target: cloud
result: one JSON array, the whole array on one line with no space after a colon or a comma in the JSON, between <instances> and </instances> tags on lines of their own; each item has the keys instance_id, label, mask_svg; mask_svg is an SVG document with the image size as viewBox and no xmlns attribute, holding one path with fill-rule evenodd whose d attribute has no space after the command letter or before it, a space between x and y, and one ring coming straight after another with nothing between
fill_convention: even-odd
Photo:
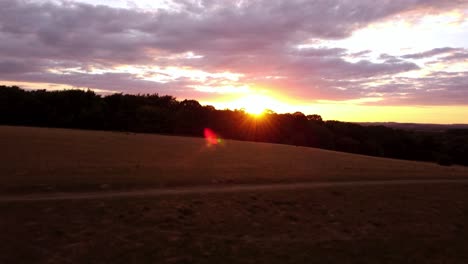
<instances>
[{"instance_id":1,"label":"cloud","mask_svg":"<svg viewBox=\"0 0 468 264\"><path fill-rule=\"evenodd\" d=\"M190 87L213 85L235 86L250 85L272 90L282 94L314 100L321 99L337 100L358 98L376 93L369 84L378 80L387 80L392 75L421 68L407 59L416 59L445 54L447 59L466 59L466 51L455 48L442 48L398 57L381 55L382 62L369 59L371 51L351 52L345 48L325 47L297 49L299 44L308 42L312 39L342 39L348 37L356 30L406 12L430 12L466 6L466 1L406 0L383 1L378 4L369 0L348 1L344 0L303 0L217 1L207 0L170 2L169 7L146 11L141 9L119 8L68 1L2 0L0 7L0 79L36 82L58 83L76 86L136 93L156 92L180 95L184 97L204 96ZM210 77L205 80L197 80L192 76L196 70L210 76L226 72L236 73L240 76L238 80L232 80L226 77ZM164 82L150 80L153 75L162 73L168 75ZM119 69L126 66L143 69L140 73ZM388 88L386 96L397 90ZM154 66L165 71L154 72ZM446 88L450 86L450 80L446 80ZM421 80L418 84L431 85ZM350 62L349 57L359 61ZM173 74L175 70L183 74ZM458 85L454 78L453 84Z\"/></svg>"},{"instance_id":2,"label":"cloud","mask_svg":"<svg viewBox=\"0 0 468 264\"><path fill-rule=\"evenodd\" d=\"M38 70L40 69L36 66L38 65L28 64L22 61L10 60L0 60L0 73L4 75L15 74L24 74L29 72L33 72Z\"/></svg>"},{"instance_id":3,"label":"cloud","mask_svg":"<svg viewBox=\"0 0 468 264\"><path fill-rule=\"evenodd\" d=\"M399 77L389 77L390 81L374 87L371 90L367 89L365 90L380 94L385 100L375 103L368 104L389 105L436 105L440 106L445 105L466 105L466 99L468 95L468 72L452 72L436 71L424 77L417 78Z\"/></svg>"},{"instance_id":4,"label":"cloud","mask_svg":"<svg viewBox=\"0 0 468 264\"><path fill-rule=\"evenodd\" d=\"M372 51L370 50L363 50L363 51L347 54L348 57L353 58L358 58L369 55Z\"/></svg>"},{"instance_id":5,"label":"cloud","mask_svg":"<svg viewBox=\"0 0 468 264\"><path fill-rule=\"evenodd\" d=\"M454 51L450 53L444 54L446 55L442 57L438 57L435 61L431 61L430 63L441 63L445 64L456 63L461 62L468 63L468 51L467 49L459 48L458 49L454 49Z\"/></svg>"},{"instance_id":6,"label":"cloud","mask_svg":"<svg viewBox=\"0 0 468 264\"><path fill-rule=\"evenodd\" d=\"M253 52L278 47L313 38L336 39L348 37L354 30L397 13L422 8L449 8L457 5L461 1L437 1L431 0L389 1L376 5L370 0L351 1L305 0L292 0L287 2L276 0L244 1L239 6L236 1L178 1L179 11L161 9L155 12L145 12L138 10L115 8L71 2L60 3L11 0L4 0L0 5L0 28L3 38L9 40L1 50L11 52L16 50L16 55L21 55L20 50L26 51L25 56L33 56L64 59L79 58L86 60L106 60L133 63L150 59L156 54L165 52L178 53L189 51L204 54L230 52ZM17 45L7 45L12 42Z\"/></svg>"},{"instance_id":7,"label":"cloud","mask_svg":"<svg viewBox=\"0 0 468 264\"><path fill-rule=\"evenodd\" d=\"M445 47L443 48L437 48L427 51L419 53L407 54L402 56L402 58L411 59L419 59L430 58L439 55L444 55L453 53L458 51L462 51L464 49L458 48Z\"/></svg>"}]
</instances>

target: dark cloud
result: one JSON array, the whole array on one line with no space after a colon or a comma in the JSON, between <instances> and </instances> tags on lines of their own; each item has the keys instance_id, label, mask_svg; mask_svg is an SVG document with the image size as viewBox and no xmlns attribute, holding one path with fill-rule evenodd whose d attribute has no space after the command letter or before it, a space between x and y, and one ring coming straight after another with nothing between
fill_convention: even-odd
<instances>
[{"instance_id":1,"label":"dark cloud","mask_svg":"<svg viewBox=\"0 0 468 264\"><path fill-rule=\"evenodd\" d=\"M373 51L369 50L365 50L363 51L352 53L347 54L348 57L355 58L359 58L367 55L371 53Z\"/></svg>"},{"instance_id":2,"label":"dark cloud","mask_svg":"<svg viewBox=\"0 0 468 264\"><path fill-rule=\"evenodd\" d=\"M380 54L379 59L384 61L385 63L396 64L402 63L406 63L406 61L397 56L393 56L388 54Z\"/></svg>"},{"instance_id":3,"label":"dark cloud","mask_svg":"<svg viewBox=\"0 0 468 264\"><path fill-rule=\"evenodd\" d=\"M57 4L24 0L3 0L0 4L0 30L4 38L21 45L2 47L0 50L12 52L17 47L16 55L21 55L20 50L26 51L27 56L34 56L65 59L69 58L117 60L133 63L137 61L152 58L146 50L151 49L168 52L183 52L191 50L204 54L224 52L253 52L270 48L283 47L288 44L313 38L327 38L335 39L347 37L355 30L375 21L383 19L391 15L420 8L446 8L455 6L462 1L413 0L409 1L386 1L377 5L371 0L349 1L339 0L335 1L323 0L310 1L302 0L281 1L277 0L243 1L240 6L234 1L179 1L179 12L160 10L154 13L68 2Z\"/></svg>"},{"instance_id":4,"label":"dark cloud","mask_svg":"<svg viewBox=\"0 0 468 264\"><path fill-rule=\"evenodd\" d=\"M450 53L459 51L464 49L457 48L445 47L443 48L437 48L427 51L419 53L408 54L403 56L402 57L402 58L411 59L421 59L428 58L439 55L450 54Z\"/></svg>"},{"instance_id":5,"label":"dark cloud","mask_svg":"<svg viewBox=\"0 0 468 264\"><path fill-rule=\"evenodd\" d=\"M416 64L407 62L399 63L376 63L366 60L362 60L355 63L348 62L340 58L325 59L321 58L317 60L307 60L300 58L295 64L291 65L290 69L297 73L301 72L304 74L314 74L323 78L346 79L373 77L382 75L393 74L417 69L419 68Z\"/></svg>"},{"instance_id":6,"label":"dark cloud","mask_svg":"<svg viewBox=\"0 0 468 264\"><path fill-rule=\"evenodd\" d=\"M114 73L94 74L80 73L75 73L62 74L44 73L35 73L12 75L1 74L0 79L7 81L13 81L39 83L53 83L67 85L74 87L96 89L107 91L128 93L129 92L136 94L139 93L143 94L150 93L168 94L178 96L189 95L193 95L193 89L188 88L188 86L196 84L195 82L181 79L168 83L162 83L139 79L135 75L127 73Z\"/></svg>"},{"instance_id":7,"label":"dark cloud","mask_svg":"<svg viewBox=\"0 0 468 264\"><path fill-rule=\"evenodd\" d=\"M23 74L40 70L40 69L37 65L29 64L23 61L7 60L0 60L0 73L4 75L13 74Z\"/></svg>"},{"instance_id":8,"label":"dark cloud","mask_svg":"<svg viewBox=\"0 0 468 264\"><path fill-rule=\"evenodd\" d=\"M118 9L102 6L94 6L82 4L74 4L65 2L59 5L50 3L37 3L30 1L5 0L0 3L0 55L4 57L12 56L33 59L38 58L42 59L63 60L98 61L103 60L113 62L133 63L142 61L149 56L142 50L145 46L145 38L131 32L142 22L152 17L130 10Z\"/></svg>"},{"instance_id":9,"label":"dark cloud","mask_svg":"<svg viewBox=\"0 0 468 264\"><path fill-rule=\"evenodd\" d=\"M468 63L468 50L466 49L459 48L459 49L442 57L439 57L435 60L428 63L430 64L439 63L443 63L447 64L448 63L452 63L463 62Z\"/></svg>"},{"instance_id":10,"label":"dark cloud","mask_svg":"<svg viewBox=\"0 0 468 264\"><path fill-rule=\"evenodd\" d=\"M333 57L342 56L346 54L346 49L340 48L305 48L301 49L297 49L292 51L291 53L295 54L296 56L309 57Z\"/></svg>"},{"instance_id":11,"label":"dark cloud","mask_svg":"<svg viewBox=\"0 0 468 264\"><path fill-rule=\"evenodd\" d=\"M379 105L466 105L466 99L468 96L468 72L447 72L439 71L420 78L409 78L405 77L393 78L386 84L374 88L370 91L383 94L384 101L378 102ZM372 105L377 103L368 103Z\"/></svg>"}]
</instances>

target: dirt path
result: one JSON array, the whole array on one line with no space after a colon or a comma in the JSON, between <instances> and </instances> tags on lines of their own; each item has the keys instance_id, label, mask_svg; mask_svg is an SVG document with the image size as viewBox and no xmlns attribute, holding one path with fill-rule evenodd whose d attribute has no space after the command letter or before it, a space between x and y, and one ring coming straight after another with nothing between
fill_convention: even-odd
<instances>
[{"instance_id":1,"label":"dirt path","mask_svg":"<svg viewBox=\"0 0 468 264\"><path fill-rule=\"evenodd\" d=\"M123 191L108 191L77 193L64 193L42 194L18 195L0 196L0 202L26 202L43 201L66 200L104 199L109 198L138 197L172 195L195 194L224 193L244 192L265 191L303 190L316 188L339 187L352 186L350 187L369 186L396 185L436 184L468 184L468 179L430 179L426 180L404 180L360 181L324 182L290 183L266 184L252 184L222 185L186 187L166 188L147 189Z\"/></svg>"}]
</instances>

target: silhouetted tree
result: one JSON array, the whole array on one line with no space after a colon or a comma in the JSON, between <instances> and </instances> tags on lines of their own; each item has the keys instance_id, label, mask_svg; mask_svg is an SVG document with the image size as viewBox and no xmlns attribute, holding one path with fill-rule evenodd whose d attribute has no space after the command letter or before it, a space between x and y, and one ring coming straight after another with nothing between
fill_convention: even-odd
<instances>
[{"instance_id":1,"label":"silhouetted tree","mask_svg":"<svg viewBox=\"0 0 468 264\"><path fill-rule=\"evenodd\" d=\"M314 115L308 115L306 116L309 121L323 122L322 118L321 116L317 114L312 114Z\"/></svg>"}]
</instances>

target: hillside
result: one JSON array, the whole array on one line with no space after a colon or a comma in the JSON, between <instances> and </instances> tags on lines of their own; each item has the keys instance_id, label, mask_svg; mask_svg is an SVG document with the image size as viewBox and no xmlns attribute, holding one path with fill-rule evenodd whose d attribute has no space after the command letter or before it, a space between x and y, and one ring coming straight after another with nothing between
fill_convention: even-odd
<instances>
[{"instance_id":1,"label":"hillside","mask_svg":"<svg viewBox=\"0 0 468 264\"><path fill-rule=\"evenodd\" d=\"M212 145L199 138L79 130L0 126L1 161L0 166L0 228L4 243L0 243L0 263L279 263L464 263L468 256L467 249L468 168L371 157L310 148L275 144L210 139Z\"/></svg>"},{"instance_id":2,"label":"hillside","mask_svg":"<svg viewBox=\"0 0 468 264\"><path fill-rule=\"evenodd\" d=\"M17 192L42 191L69 191L111 189L146 188L167 186L225 184L326 181L382 180L389 179L410 179L453 178L468 177L468 168L459 166L445 167L430 163L397 160L364 156L318 149L275 144L222 140L220 144L208 146L206 140L200 138L79 130L0 126L0 147L4 150L1 154L0 172L0 191Z\"/></svg>"}]
</instances>

